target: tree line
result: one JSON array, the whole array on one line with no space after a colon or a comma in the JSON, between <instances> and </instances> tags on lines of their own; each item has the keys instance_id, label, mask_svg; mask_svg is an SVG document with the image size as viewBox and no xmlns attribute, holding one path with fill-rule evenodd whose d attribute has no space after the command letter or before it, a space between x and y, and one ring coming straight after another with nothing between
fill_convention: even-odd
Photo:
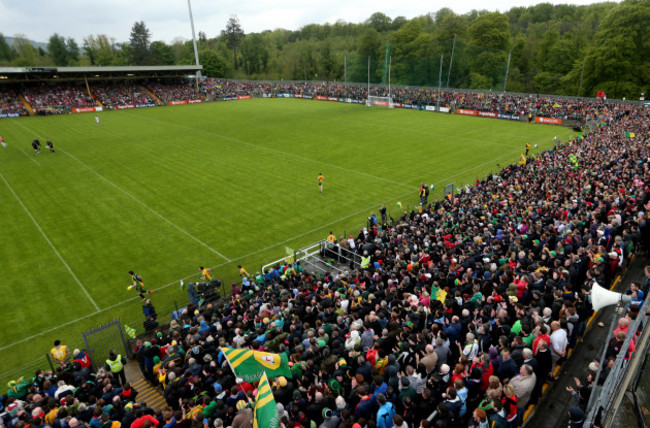
<instances>
[{"instance_id":1,"label":"tree line","mask_svg":"<svg viewBox=\"0 0 650 428\"><path fill-rule=\"evenodd\" d=\"M411 19L400 16L392 18L378 11L361 23L338 22L306 25L295 31L280 29L246 34L236 16L231 16L224 28L214 38L208 38L205 32L199 32L197 41L200 62L207 76L247 79L310 80L387 83L389 67L391 84L498 90L578 96L595 96L597 91L604 91L608 97L636 99L648 90L650 77L650 35L646 23L650 21L650 2L642 0L626 0L620 3L609 2L578 6L543 3L528 7L515 7L504 13L479 10L460 15L447 8ZM118 43L103 33L84 37L82 46L57 34L50 37L46 50L33 47L25 37L17 37L10 46L0 34L0 65L26 66L51 65L162 65L195 64L192 41L176 40L170 44L160 41L151 41L151 34L144 22L135 22L127 43Z\"/></svg>"}]
</instances>

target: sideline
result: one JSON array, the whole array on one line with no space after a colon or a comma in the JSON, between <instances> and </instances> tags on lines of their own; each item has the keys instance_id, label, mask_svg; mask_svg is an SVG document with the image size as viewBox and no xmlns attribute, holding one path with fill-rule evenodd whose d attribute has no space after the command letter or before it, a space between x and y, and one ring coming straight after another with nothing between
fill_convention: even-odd
<instances>
[{"instance_id":1,"label":"sideline","mask_svg":"<svg viewBox=\"0 0 650 428\"><path fill-rule=\"evenodd\" d=\"M78 285L92 304L96 311L94 314L98 313L100 309L96 302L92 298L86 288L72 270L66 261L45 233L31 213L6 179L2 173L0 173L0 177L10 191L34 224L45 240L54 252Z\"/></svg>"}]
</instances>

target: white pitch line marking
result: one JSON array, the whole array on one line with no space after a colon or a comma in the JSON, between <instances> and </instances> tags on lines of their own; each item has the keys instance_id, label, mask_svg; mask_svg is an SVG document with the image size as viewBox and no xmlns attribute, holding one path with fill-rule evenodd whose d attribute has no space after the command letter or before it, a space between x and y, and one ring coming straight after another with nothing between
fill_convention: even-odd
<instances>
[{"instance_id":1,"label":"white pitch line marking","mask_svg":"<svg viewBox=\"0 0 650 428\"><path fill-rule=\"evenodd\" d=\"M99 312L100 308L92 298L86 288L72 270L66 261L45 233L36 220L9 183L0 172L0 178L3 180L7 187L27 214L46 241L70 274L92 304L97 312Z\"/></svg>"}]
</instances>

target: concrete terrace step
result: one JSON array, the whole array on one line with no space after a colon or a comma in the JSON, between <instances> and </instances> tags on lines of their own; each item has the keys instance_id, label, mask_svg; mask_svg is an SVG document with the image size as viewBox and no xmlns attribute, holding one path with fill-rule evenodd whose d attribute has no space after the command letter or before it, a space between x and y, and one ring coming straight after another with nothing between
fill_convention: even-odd
<instances>
[{"instance_id":1,"label":"concrete terrace step","mask_svg":"<svg viewBox=\"0 0 650 428\"><path fill-rule=\"evenodd\" d=\"M136 402L141 403L146 403L147 406L155 410L161 410L168 407L164 398L159 389L152 387L150 383L143 377L134 382L131 382L131 386L138 392Z\"/></svg>"}]
</instances>

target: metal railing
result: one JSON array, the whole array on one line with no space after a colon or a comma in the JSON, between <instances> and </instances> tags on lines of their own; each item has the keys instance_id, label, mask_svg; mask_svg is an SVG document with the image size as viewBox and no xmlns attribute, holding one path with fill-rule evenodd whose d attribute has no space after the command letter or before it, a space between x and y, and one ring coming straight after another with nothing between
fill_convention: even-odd
<instances>
[{"instance_id":1,"label":"metal railing","mask_svg":"<svg viewBox=\"0 0 650 428\"><path fill-rule=\"evenodd\" d=\"M647 312L650 308L648 303L649 299L646 299L640 310L636 319L630 323L627 332L626 338L616 358L614 365L602 386L598 386L596 381L588 407L584 427L591 427L598 422L598 426L608 426L608 422L613 416L617 407L617 401L619 404L626 387L625 382L629 382L630 377L627 370L632 360L645 357L645 352L643 349L633 352L629 359L625 358L627 354L630 343L634 339L639 328L643 326L643 333L644 339L647 339L648 331L647 325L643 325ZM604 344L605 349L609 346L610 336ZM618 316L611 322L617 323Z\"/></svg>"}]
</instances>

